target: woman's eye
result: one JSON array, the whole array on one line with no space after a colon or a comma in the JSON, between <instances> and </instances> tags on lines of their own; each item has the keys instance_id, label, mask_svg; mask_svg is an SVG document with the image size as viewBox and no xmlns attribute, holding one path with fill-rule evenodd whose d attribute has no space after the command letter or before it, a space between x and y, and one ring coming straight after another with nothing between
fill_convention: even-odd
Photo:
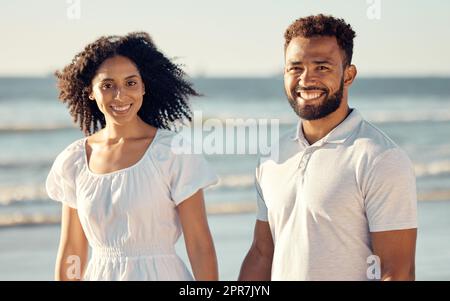
<instances>
[{"instance_id":1,"label":"woman's eye","mask_svg":"<svg viewBox=\"0 0 450 301\"><path fill-rule=\"evenodd\" d=\"M329 68L325 66L319 66L318 69L321 70L329 70Z\"/></svg>"},{"instance_id":2,"label":"woman's eye","mask_svg":"<svg viewBox=\"0 0 450 301\"><path fill-rule=\"evenodd\" d=\"M128 84L130 86L135 86L137 83L134 81L129 81Z\"/></svg>"},{"instance_id":3,"label":"woman's eye","mask_svg":"<svg viewBox=\"0 0 450 301\"><path fill-rule=\"evenodd\" d=\"M102 85L102 89L108 89L112 87L112 84L110 83L105 83Z\"/></svg>"}]
</instances>

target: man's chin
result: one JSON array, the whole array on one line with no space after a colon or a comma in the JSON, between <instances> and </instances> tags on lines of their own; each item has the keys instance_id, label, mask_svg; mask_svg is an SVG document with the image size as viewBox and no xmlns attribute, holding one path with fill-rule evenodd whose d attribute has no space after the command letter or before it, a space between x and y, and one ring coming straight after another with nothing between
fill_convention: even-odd
<instances>
[{"instance_id":1,"label":"man's chin","mask_svg":"<svg viewBox=\"0 0 450 301\"><path fill-rule=\"evenodd\" d=\"M320 115L316 113L318 112L312 108L304 108L298 111L297 110L297 114L301 119L309 121L317 120L322 118L325 116L318 116Z\"/></svg>"}]
</instances>

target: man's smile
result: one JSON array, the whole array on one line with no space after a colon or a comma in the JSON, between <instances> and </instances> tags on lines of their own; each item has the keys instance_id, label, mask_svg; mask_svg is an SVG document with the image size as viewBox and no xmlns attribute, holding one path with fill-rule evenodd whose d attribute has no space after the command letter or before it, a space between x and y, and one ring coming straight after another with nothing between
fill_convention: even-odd
<instances>
[{"instance_id":1,"label":"man's smile","mask_svg":"<svg viewBox=\"0 0 450 301\"><path fill-rule=\"evenodd\" d=\"M326 94L326 92L322 90L300 90L296 91L296 96L308 101L313 100L319 99L320 98Z\"/></svg>"}]
</instances>

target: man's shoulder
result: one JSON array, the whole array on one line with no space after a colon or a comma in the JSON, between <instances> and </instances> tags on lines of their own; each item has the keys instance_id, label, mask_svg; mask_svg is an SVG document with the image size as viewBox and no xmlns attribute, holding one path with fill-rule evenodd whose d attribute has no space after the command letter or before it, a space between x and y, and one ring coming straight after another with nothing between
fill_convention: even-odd
<instances>
[{"instance_id":1,"label":"man's shoulder","mask_svg":"<svg viewBox=\"0 0 450 301\"><path fill-rule=\"evenodd\" d=\"M399 146L382 130L368 121L363 120L359 129L351 140L351 142L355 147L360 148L366 152L379 153L392 149L399 149Z\"/></svg>"},{"instance_id":2,"label":"man's shoulder","mask_svg":"<svg viewBox=\"0 0 450 301\"><path fill-rule=\"evenodd\" d=\"M349 141L354 150L355 155L371 166L381 160L391 157L400 160L404 160L409 161L409 158L406 152L390 137L382 130L368 121L363 120L359 129L351 141Z\"/></svg>"},{"instance_id":3,"label":"man's shoulder","mask_svg":"<svg viewBox=\"0 0 450 301\"><path fill-rule=\"evenodd\" d=\"M277 165L282 164L292 157L299 153L301 151L301 147L296 139L297 131L295 125L287 130L280 133L280 135L270 142L270 146L267 153L258 153L258 166L266 164L275 164ZM274 137L272 135L272 140Z\"/></svg>"}]
</instances>

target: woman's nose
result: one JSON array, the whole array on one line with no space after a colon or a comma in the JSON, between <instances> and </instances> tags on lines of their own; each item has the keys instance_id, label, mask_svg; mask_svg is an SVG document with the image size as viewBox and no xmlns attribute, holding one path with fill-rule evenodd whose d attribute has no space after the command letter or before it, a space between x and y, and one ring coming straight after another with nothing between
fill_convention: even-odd
<instances>
[{"instance_id":1,"label":"woman's nose","mask_svg":"<svg viewBox=\"0 0 450 301\"><path fill-rule=\"evenodd\" d=\"M118 87L117 87L114 92L114 99L120 99L123 94L122 88Z\"/></svg>"}]
</instances>

